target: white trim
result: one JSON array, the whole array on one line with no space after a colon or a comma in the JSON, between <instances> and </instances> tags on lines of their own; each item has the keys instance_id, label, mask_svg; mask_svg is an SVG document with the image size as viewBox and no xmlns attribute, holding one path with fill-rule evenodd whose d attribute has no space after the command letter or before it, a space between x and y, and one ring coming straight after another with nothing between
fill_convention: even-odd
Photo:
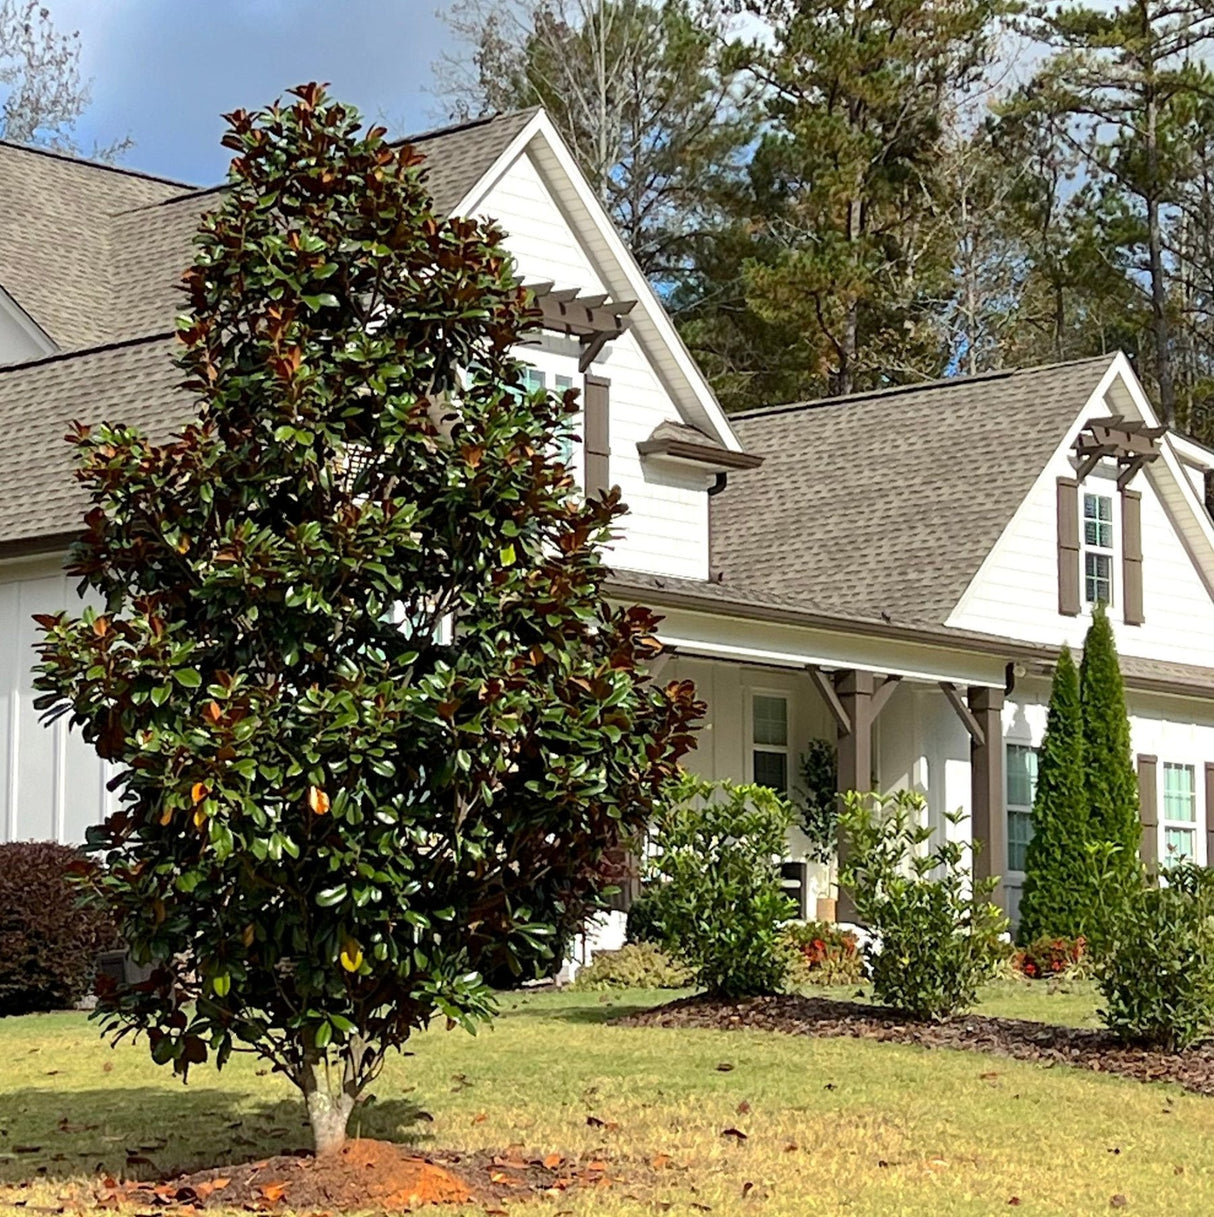
<instances>
[{"instance_id":1,"label":"white trim","mask_svg":"<svg viewBox=\"0 0 1214 1217\"><path fill-rule=\"evenodd\" d=\"M41 356L48 356L58 353L59 348L47 333L34 320L8 291L0 284L0 314L9 318L30 340L39 350Z\"/></svg>"},{"instance_id":2,"label":"white trim","mask_svg":"<svg viewBox=\"0 0 1214 1217\"><path fill-rule=\"evenodd\" d=\"M732 452L744 451L709 385L684 344L657 295L639 267L548 116L541 109L519 132L490 168L453 208L452 214L470 214L537 135L563 173L615 263L627 286L627 293L639 302L631 317L631 330L644 348L647 344L643 331L647 322L654 332L653 336L671 356L685 387L705 415L719 442ZM673 392L676 402L683 395Z\"/></svg>"},{"instance_id":3,"label":"white trim","mask_svg":"<svg viewBox=\"0 0 1214 1217\"><path fill-rule=\"evenodd\" d=\"M755 784L754 763L754 752L761 751L783 754L785 760L785 787L781 793L787 797L791 794L793 779L793 711L794 699L789 690L773 688L760 685L746 685L745 690L746 722L746 749L744 761L744 769L747 783ZM785 744L781 746L772 744L760 744L755 737L754 701L756 696L783 701L785 708Z\"/></svg>"},{"instance_id":4,"label":"white trim","mask_svg":"<svg viewBox=\"0 0 1214 1217\"><path fill-rule=\"evenodd\" d=\"M1158 856L1161 866L1166 867L1171 859L1167 851L1167 830L1191 832L1192 836L1192 850L1189 860L1198 865L1207 864L1208 860L1203 857L1203 844L1204 834L1201 829L1209 809L1203 809L1202 784L1204 765L1199 761L1183 759L1178 760L1170 759L1166 760L1161 757L1157 766L1158 844ZM1191 821L1169 819L1167 815L1167 787L1166 772L1168 768L1178 768L1188 770L1192 776L1192 795L1193 817Z\"/></svg>"},{"instance_id":5,"label":"white trim","mask_svg":"<svg viewBox=\"0 0 1214 1217\"><path fill-rule=\"evenodd\" d=\"M680 637L668 634L659 627L658 636L665 645L684 655L699 657L735 660L803 672L808 666L819 666L829 669L851 668L935 685L941 680L1002 689L1004 681L971 675L963 676L942 669L935 671L908 668L886 663L869 663L816 654L781 651Z\"/></svg>"}]
</instances>

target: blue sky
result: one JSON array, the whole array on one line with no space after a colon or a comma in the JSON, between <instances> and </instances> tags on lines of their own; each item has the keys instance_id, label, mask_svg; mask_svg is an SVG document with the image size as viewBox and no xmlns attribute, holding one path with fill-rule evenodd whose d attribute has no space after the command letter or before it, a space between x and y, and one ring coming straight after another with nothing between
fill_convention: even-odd
<instances>
[{"instance_id":1,"label":"blue sky","mask_svg":"<svg viewBox=\"0 0 1214 1217\"><path fill-rule=\"evenodd\" d=\"M449 42L449 33L436 13L443 0L46 0L58 29L81 31L83 71L92 81L93 104L78 128L79 143L87 151L128 134L136 143L121 162L131 167L203 185L221 179L229 156L218 144L223 128L219 114L237 107L258 108L293 84L313 79L330 81L336 93L397 131L414 131L435 125L442 106L428 91L432 63Z\"/></svg>"}]
</instances>

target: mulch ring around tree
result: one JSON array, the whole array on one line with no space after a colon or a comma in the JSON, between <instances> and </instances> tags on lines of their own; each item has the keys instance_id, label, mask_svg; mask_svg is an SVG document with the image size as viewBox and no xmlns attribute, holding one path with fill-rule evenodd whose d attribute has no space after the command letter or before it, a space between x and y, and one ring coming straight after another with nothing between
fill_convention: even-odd
<instances>
[{"instance_id":1,"label":"mulch ring around tree","mask_svg":"<svg viewBox=\"0 0 1214 1217\"><path fill-rule=\"evenodd\" d=\"M1146 1081L1170 1081L1199 1094L1214 1095L1214 1043L1207 1043L1178 1054L1123 1044L1106 1031L971 1014L936 1023L912 1022L885 1008L823 998L787 995L727 1001L695 996L618 1019L616 1025L761 1030L820 1037L846 1037L986 1053L1053 1066L1059 1064Z\"/></svg>"},{"instance_id":2,"label":"mulch ring around tree","mask_svg":"<svg viewBox=\"0 0 1214 1217\"><path fill-rule=\"evenodd\" d=\"M339 1153L327 1156L283 1155L259 1161L200 1171L163 1182L120 1182L108 1177L98 1185L93 1199L108 1207L134 1205L186 1212L212 1208L237 1208L268 1213L280 1208L306 1212L364 1210L398 1213L433 1205L478 1203L493 1204L509 1199L537 1195L557 1197L574 1188L609 1188L617 1181L608 1163L600 1160L576 1161L555 1153L542 1157L512 1149L497 1153L428 1152L422 1156L400 1144L364 1139L351 1141Z\"/></svg>"}]
</instances>

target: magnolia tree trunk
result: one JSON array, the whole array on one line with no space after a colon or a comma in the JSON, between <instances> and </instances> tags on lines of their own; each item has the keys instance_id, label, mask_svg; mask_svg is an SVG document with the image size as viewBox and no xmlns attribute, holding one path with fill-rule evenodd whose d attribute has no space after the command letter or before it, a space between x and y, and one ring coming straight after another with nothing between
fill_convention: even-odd
<instances>
[{"instance_id":1,"label":"magnolia tree trunk","mask_svg":"<svg viewBox=\"0 0 1214 1217\"><path fill-rule=\"evenodd\" d=\"M305 1063L297 1080L303 1094L313 1134L316 1154L322 1156L339 1152L346 1145L349 1119L365 1085L365 1079L360 1079L354 1063L357 1048L349 1048L334 1062L321 1058L313 1058Z\"/></svg>"}]
</instances>

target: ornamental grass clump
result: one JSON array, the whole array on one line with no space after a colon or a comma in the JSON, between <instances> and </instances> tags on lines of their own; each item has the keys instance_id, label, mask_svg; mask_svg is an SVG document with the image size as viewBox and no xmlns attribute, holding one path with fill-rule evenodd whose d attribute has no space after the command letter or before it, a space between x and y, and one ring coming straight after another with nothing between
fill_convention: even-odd
<instances>
[{"instance_id":1,"label":"ornamental grass clump","mask_svg":"<svg viewBox=\"0 0 1214 1217\"><path fill-rule=\"evenodd\" d=\"M1214 873L1186 862L1166 869L1158 886L1143 884L1117 909L1109 945L1096 969L1097 985L1105 1003L1099 1013L1105 1025L1122 1040L1178 1052L1214 1035Z\"/></svg>"},{"instance_id":2,"label":"ornamental grass clump","mask_svg":"<svg viewBox=\"0 0 1214 1217\"><path fill-rule=\"evenodd\" d=\"M993 976L1005 953L1001 937L1007 929L1007 918L990 900L998 878L973 879L963 843L939 837L924 822L927 803L919 793L902 790L886 796L848 792L839 821L847 842L839 883L851 893L858 918L874 936L867 949L871 982L878 1001L915 1019L943 1019L974 1006L979 986ZM947 815L949 825L962 822L962 812Z\"/></svg>"},{"instance_id":3,"label":"ornamental grass clump","mask_svg":"<svg viewBox=\"0 0 1214 1217\"><path fill-rule=\"evenodd\" d=\"M660 928L663 946L691 967L696 983L713 995L730 998L779 992L788 972L789 953L782 937L782 925L796 910L781 887L780 864L795 814L789 803L767 787L707 781L687 775L660 807L651 831L651 876L645 899L652 902L652 924Z\"/></svg>"},{"instance_id":4,"label":"ornamental grass clump","mask_svg":"<svg viewBox=\"0 0 1214 1217\"><path fill-rule=\"evenodd\" d=\"M233 112L224 144L235 152L226 187L202 222L186 276L177 360L183 384L177 437L160 444L123 423L119 405L105 424L73 430L82 486L92 505L69 565L99 607L41 617L40 708L64 716L114 769L118 809L89 838L105 898L136 961L152 970L146 985L104 993L99 1009L106 1029L146 1034L154 1060L178 1071L243 1050L259 1054L303 1092L319 1151L340 1149L351 1113L392 1051L438 1014L471 1030L496 1009L485 974L543 975L558 945L602 903L612 856L648 822L703 710L689 682L653 683L645 669L658 649L653 613L607 600L602 552L622 511L618 492L582 496L556 453L570 433L576 399L529 392L515 350L534 333L538 314L495 225L436 211L415 148L392 142L314 84L260 113Z\"/></svg>"}]
</instances>

